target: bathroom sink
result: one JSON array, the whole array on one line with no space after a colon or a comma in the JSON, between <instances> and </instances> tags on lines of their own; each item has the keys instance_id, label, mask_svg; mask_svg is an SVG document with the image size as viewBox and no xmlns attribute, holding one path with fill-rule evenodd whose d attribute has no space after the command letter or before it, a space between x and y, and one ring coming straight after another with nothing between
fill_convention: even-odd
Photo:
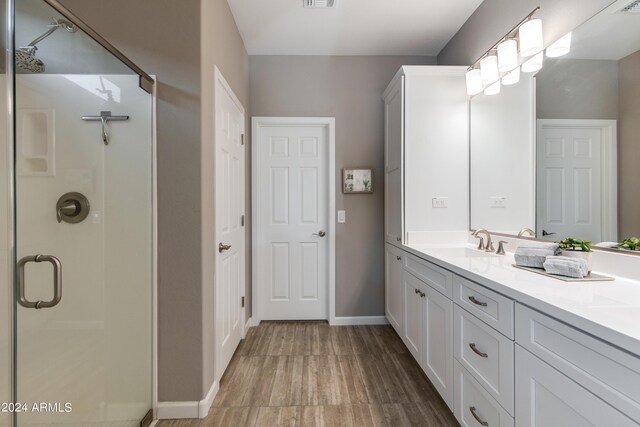
<instances>
[{"instance_id":1,"label":"bathroom sink","mask_svg":"<svg viewBox=\"0 0 640 427\"><path fill-rule=\"evenodd\" d=\"M466 247L451 247L447 248L438 248L437 253L443 257L462 258L484 258L497 257L494 253L482 251Z\"/></svg>"}]
</instances>

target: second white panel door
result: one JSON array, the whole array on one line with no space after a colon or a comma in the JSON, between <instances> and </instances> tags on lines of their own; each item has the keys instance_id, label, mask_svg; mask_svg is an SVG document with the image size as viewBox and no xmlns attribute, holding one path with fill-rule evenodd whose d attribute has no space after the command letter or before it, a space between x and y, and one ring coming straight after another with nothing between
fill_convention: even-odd
<instances>
[{"instance_id":1,"label":"second white panel door","mask_svg":"<svg viewBox=\"0 0 640 427\"><path fill-rule=\"evenodd\" d=\"M328 228L328 128L323 125L262 126L259 134L258 185L257 191L259 203L258 213L259 217L257 289L258 319L267 320L328 319L328 251L329 247Z\"/></svg>"}]
</instances>

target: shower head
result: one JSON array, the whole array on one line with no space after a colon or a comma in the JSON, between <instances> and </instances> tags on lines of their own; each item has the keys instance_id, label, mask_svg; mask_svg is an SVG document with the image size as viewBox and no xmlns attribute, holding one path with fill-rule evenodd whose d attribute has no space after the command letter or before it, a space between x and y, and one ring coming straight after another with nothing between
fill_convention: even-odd
<instances>
[{"instance_id":1,"label":"shower head","mask_svg":"<svg viewBox=\"0 0 640 427\"><path fill-rule=\"evenodd\" d=\"M45 65L43 61L35 56L35 52L37 51L37 47L21 47L16 50L15 55L15 62L16 66L19 70L24 71L35 73L43 73L45 70Z\"/></svg>"},{"instance_id":2,"label":"shower head","mask_svg":"<svg viewBox=\"0 0 640 427\"><path fill-rule=\"evenodd\" d=\"M26 46L18 48L15 53L15 63L17 68L22 71L37 73L43 73L45 70L45 65L43 61L35 56L37 49L36 44L40 42L49 36L59 28L63 28L70 33L75 33L78 29L76 25L68 21L61 19L52 19L52 22L48 25L49 29Z\"/></svg>"}]
</instances>

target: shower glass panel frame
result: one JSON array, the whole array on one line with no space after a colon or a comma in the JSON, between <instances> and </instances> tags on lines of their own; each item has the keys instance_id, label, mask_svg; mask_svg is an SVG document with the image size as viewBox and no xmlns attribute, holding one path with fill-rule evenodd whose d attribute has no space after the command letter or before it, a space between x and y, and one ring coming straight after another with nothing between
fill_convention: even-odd
<instances>
[{"instance_id":1,"label":"shower glass panel frame","mask_svg":"<svg viewBox=\"0 0 640 427\"><path fill-rule=\"evenodd\" d=\"M156 377L156 310L155 123L155 80L56 0L0 0L5 48L5 74L0 76L0 114L6 125L0 128L0 317L7 326L0 331L0 404L7 404L4 412L0 406L0 426L104 426L131 427L152 422L157 404ZM52 19L64 19L77 26L77 33L58 30L39 42L33 59L43 60L45 73L28 73L16 67L15 51L46 31ZM82 116L103 116L112 111L114 116L130 116L125 122L82 122ZM55 288L60 280L61 298L57 303Z\"/></svg>"}]
</instances>

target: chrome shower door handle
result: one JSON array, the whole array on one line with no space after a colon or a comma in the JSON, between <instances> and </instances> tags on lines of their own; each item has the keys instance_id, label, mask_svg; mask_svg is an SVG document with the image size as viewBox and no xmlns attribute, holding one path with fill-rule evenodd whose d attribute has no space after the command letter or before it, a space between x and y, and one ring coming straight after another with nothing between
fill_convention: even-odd
<instances>
[{"instance_id":1,"label":"chrome shower door handle","mask_svg":"<svg viewBox=\"0 0 640 427\"><path fill-rule=\"evenodd\" d=\"M51 255L36 255L23 257L17 264L18 270L17 274L18 288L18 303L25 308L32 308L36 309L49 308L56 306L61 301L62 295L62 267L59 259ZM30 262L48 262L52 264L53 268L54 290L53 300L48 301L30 301L26 298L25 285L25 265Z\"/></svg>"}]
</instances>

